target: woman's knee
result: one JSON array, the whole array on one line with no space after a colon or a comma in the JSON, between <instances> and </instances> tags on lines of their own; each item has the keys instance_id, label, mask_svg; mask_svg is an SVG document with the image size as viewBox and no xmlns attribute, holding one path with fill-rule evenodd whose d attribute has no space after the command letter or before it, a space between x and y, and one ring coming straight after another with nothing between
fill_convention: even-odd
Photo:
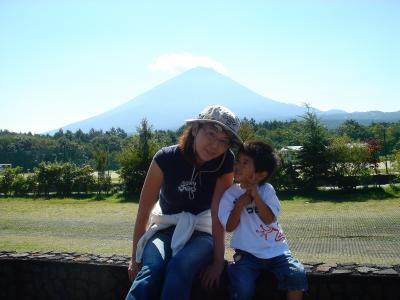
<instances>
[{"instance_id":1,"label":"woman's knee","mask_svg":"<svg viewBox=\"0 0 400 300\"><path fill-rule=\"evenodd\" d=\"M132 285L132 289L136 286L140 286L144 288L146 287L150 289L152 288L152 286L160 284L164 275L164 269L160 266L147 266L147 265L142 267L140 271L138 273Z\"/></svg>"},{"instance_id":2,"label":"woman's knee","mask_svg":"<svg viewBox=\"0 0 400 300\"><path fill-rule=\"evenodd\" d=\"M211 263L213 255L213 246L212 241L210 242L208 238L209 237L201 239L191 240L186 246L168 261L166 272L169 273L173 273L182 274L182 276L193 276L202 269L202 268Z\"/></svg>"},{"instance_id":3,"label":"woman's knee","mask_svg":"<svg viewBox=\"0 0 400 300\"><path fill-rule=\"evenodd\" d=\"M164 266L157 264L159 265L144 265L139 272L136 277L130 289L126 298L130 300L137 299L155 299L159 298L163 278L164 274Z\"/></svg>"},{"instance_id":4,"label":"woman's knee","mask_svg":"<svg viewBox=\"0 0 400 300\"><path fill-rule=\"evenodd\" d=\"M183 279L189 278L193 277L197 270L195 266L191 264L188 260L172 258L169 262L166 267L166 271L167 275L165 276L168 276L172 274L176 277L180 277Z\"/></svg>"}]
</instances>

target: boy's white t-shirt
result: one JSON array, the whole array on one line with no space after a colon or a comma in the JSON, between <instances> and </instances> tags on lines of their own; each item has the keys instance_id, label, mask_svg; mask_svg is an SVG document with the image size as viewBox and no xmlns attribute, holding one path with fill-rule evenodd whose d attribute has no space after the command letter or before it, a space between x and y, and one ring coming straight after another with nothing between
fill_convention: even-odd
<instances>
[{"instance_id":1,"label":"boy's white t-shirt","mask_svg":"<svg viewBox=\"0 0 400 300\"><path fill-rule=\"evenodd\" d=\"M259 218L254 200L243 209L240 216L240 221L237 227L234 229L231 241L231 248L243 250L250 253L259 258L265 259L275 257L283 254L289 251L287 241L279 224L278 221L270 224L266 224ZM226 224L230 214L234 207L235 200L247 191L235 184L226 191L220 201L218 214L220 221L226 230ZM277 221L280 213L280 202L272 185L267 183L258 187L258 192L263 201L267 204L275 216Z\"/></svg>"}]
</instances>

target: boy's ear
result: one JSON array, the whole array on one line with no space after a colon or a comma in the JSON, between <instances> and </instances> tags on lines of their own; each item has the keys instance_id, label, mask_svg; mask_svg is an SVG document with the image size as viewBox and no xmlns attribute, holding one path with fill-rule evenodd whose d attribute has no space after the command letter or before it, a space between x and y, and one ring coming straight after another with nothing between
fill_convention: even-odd
<instances>
[{"instance_id":1,"label":"boy's ear","mask_svg":"<svg viewBox=\"0 0 400 300\"><path fill-rule=\"evenodd\" d=\"M268 176L268 172L266 171L259 171L261 172L256 172L255 175L255 180L258 182L260 182Z\"/></svg>"}]
</instances>

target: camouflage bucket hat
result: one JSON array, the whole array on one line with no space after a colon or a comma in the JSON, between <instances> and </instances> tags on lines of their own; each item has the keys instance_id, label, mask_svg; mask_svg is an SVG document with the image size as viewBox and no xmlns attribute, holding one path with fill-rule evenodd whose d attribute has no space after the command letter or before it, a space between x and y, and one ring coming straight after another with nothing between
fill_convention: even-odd
<instances>
[{"instance_id":1,"label":"camouflage bucket hat","mask_svg":"<svg viewBox=\"0 0 400 300\"><path fill-rule=\"evenodd\" d=\"M242 141L238 134L239 126L240 128L240 123L239 119L232 111L227 108L220 105L211 105L213 106L208 106L202 110L196 119L189 119L185 122L191 123L195 122L204 123L213 123L221 126L223 130L227 132L231 137L234 143L238 144L238 145L242 144Z\"/></svg>"}]
</instances>

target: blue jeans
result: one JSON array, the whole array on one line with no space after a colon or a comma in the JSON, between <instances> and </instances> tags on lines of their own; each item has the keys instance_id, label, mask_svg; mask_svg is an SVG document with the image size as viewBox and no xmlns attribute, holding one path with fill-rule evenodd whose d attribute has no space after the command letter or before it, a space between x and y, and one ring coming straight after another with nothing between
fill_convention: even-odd
<instances>
[{"instance_id":1,"label":"blue jeans","mask_svg":"<svg viewBox=\"0 0 400 300\"><path fill-rule=\"evenodd\" d=\"M304 291L308 289L307 280L303 265L297 260L289 252L279 256L268 259L260 259L247 252L238 250L235 255L235 263L228 266L228 273L230 281L230 294L232 299L239 299L241 300L252 299L255 292L255 284L259 275L262 270L267 270L273 273L278 281L278 288L283 290L296 291Z\"/></svg>"},{"instance_id":2,"label":"blue jeans","mask_svg":"<svg viewBox=\"0 0 400 300\"><path fill-rule=\"evenodd\" d=\"M210 234L197 231L194 232L192 236L183 248L176 255L172 257L171 242L172 236L175 226L157 232L147 243L144 249L141 269L137 275L126 297L126 300L139 299L139 300L156 299L189 299L193 278L201 269L212 261L213 251L213 240Z\"/></svg>"}]
</instances>

